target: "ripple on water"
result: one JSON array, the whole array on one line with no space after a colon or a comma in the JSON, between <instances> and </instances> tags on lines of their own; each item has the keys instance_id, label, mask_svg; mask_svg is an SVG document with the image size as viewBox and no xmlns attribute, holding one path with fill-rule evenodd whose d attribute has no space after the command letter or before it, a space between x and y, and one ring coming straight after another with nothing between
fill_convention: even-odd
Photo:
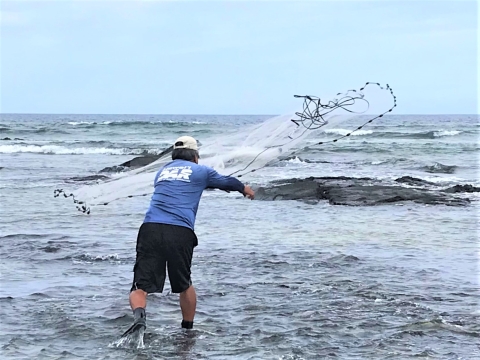
<instances>
[{"instance_id":1,"label":"ripple on water","mask_svg":"<svg viewBox=\"0 0 480 360\"><path fill-rule=\"evenodd\" d=\"M443 270L412 256L401 256L394 261L358 251L331 247L327 244L284 245L273 248L268 244L229 247L223 243L205 244L195 255L192 275L198 297L196 327L193 338L187 338L179 328L181 316L178 305L178 296L170 293L168 280L164 294L150 296L147 310L148 325L142 349L109 347L131 323L132 317L127 303L133 262L132 243L115 248L107 246L95 239L79 244L78 238L35 237L21 236L7 238L21 250L9 252L12 258L30 250L33 265L48 264L65 278L62 284L54 284L46 290L34 290L21 296L14 294L0 298L3 308L18 315L3 323L5 333L0 338L8 356L58 358L145 358L268 359L365 358L454 357L466 353L476 355L475 339L479 337L478 316L465 316L464 305L480 300L474 287L465 283L460 286L449 280L442 280ZM22 353L22 346L29 352Z\"/></svg>"}]
</instances>

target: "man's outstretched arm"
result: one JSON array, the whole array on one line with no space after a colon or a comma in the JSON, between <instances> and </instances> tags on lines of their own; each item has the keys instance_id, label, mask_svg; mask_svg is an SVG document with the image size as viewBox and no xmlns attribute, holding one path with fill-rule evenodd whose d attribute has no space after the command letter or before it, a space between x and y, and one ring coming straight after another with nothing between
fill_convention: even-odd
<instances>
[{"instance_id":1,"label":"man's outstretched arm","mask_svg":"<svg viewBox=\"0 0 480 360\"><path fill-rule=\"evenodd\" d=\"M245 185L235 177L221 175L213 169L209 169L208 177L208 188L216 188L221 190L230 191L237 191L241 193L249 198L253 200L254 196L254 191L247 185Z\"/></svg>"}]
</instances>

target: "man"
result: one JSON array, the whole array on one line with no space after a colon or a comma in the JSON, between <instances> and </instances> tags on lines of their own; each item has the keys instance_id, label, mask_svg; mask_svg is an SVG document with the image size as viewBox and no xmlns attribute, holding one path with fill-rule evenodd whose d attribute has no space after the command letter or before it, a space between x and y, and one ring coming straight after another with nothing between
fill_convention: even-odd
<instances>
[{"instance_id":1,"label":"man","mask_svg":"<svg viewBox=\"0 0 480 360\"><path fill-rule=\"evenodd\" d=\"M214 188L229 191L236 191L253 200L254 196L254 191L235 178L221 175L211 168L198 164L199 154L196 140L188 136L182 136L173 144L172 160L156 173L154 184L154 192L147 212L138 233L136 251L136 261L134 267L134 277L129 299L134 315L134 324L128 329L124 335L146 327L146 302L147 294L163 291L167 267L172 293L180 293L180 305L183 319L181 324L182 328L192 329L196 308L196 294L190 277L192 256L194 248L198 243L194 230L195 219L202 193L207 188Z\"/></svg>"}]
</instances>

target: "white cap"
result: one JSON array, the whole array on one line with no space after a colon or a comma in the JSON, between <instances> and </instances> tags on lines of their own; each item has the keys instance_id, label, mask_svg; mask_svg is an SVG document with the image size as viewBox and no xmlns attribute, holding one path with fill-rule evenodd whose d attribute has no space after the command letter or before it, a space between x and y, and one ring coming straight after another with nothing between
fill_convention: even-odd
<instances>
[{"instance_id":1,"label":"white cap","mask_svg":"<svg viewBox=\"0 0 480 360\"><path fill-rule=\"evenodd\" d=\"M182 136L177 139L174 144L174 149L185 149L198 150L197 142L193 137L187 136Z\"/></svg>"}]
</instances>

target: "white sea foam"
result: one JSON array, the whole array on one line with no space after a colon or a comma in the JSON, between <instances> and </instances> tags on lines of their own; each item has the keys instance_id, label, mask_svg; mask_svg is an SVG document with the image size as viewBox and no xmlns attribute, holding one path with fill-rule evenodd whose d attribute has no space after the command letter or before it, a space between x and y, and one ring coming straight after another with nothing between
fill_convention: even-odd
<instances>
[{"instance_id":1,"label":"white sea foam","mask_svg":"<svg viewBox=\"0 0 480 360\"><path fill-rule=\"evenodd\" d=\"M349 129L344 129L338 128L340 129L329 129L325 130L325 133L330 134L335 134L343 136L347 135L347 134L352 132L352 129L348 130ZM349 136L360 136L369 135L373 133L373 131L371 130L358 130L354 132Z\"/></svg>"},{"instance_id":2,"label":"white sea foam","mask_svg":"<svg viewBox=\"0 0 480 360\"><path fill-rule=\"evenodd\" d=\"M68 155L100 154L115 155L120 155L141 154L145 153L145 149L110 148L100 147L102 148L88 147L72 148L54 145L21 145L17 144L15 145L0 145L0 153L10 154L13 153L32 153L45 154ZM154 154L161 152L163 149L151 149L147 152Z\"/></svg>"},{"instance_id":3,"label":"white sea foam","mask_svg":"<svg viewBox=\"0 0 480 360\"><path fill-rule=\"evenodd\" d=\"M434 137L455 136L461 133L461 131L453 130L448 131L446 130L441 130L439 131L435 131L434 133Z\"/></svg>"},{"instance_id":4,"label":"white sea foam","mask_svg":"<svg viewBox=\"0 0 480 360\"><path fill-rule=\"evenodd\" d=\"M296 164L307 164L306 162L299 158L295 156L295 157L292 158L286 161L289 163Z\"/></svg>"},{"instance_id":5,"label":"white sea foam","mask_svg":"<svg viewBox=\"0 0 480 360\"><path fill-rule=\"evenodd\" d=\"M68 122L68 124L73 126L82 125L87 125L96 124L96 122L85 121L81 121L77 122L73 121L72 122Z\"/></svg>"}]
</instances>

